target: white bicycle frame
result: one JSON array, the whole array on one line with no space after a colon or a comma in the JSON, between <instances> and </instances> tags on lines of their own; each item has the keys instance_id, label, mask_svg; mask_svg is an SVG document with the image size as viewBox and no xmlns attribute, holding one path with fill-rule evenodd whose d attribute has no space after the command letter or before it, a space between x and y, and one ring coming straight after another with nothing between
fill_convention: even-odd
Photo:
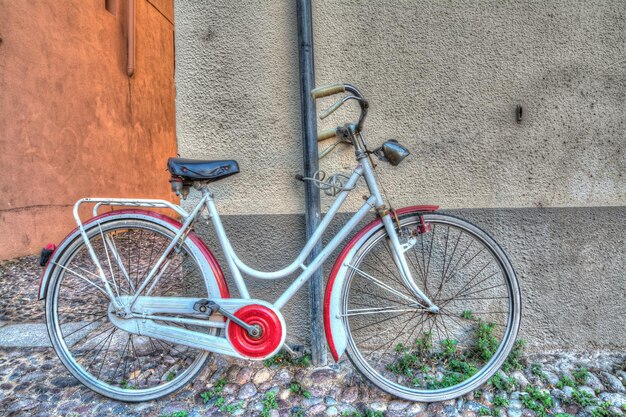
<instances>
[{"instance_id":1,"label":"white bicycle frame","mask_svg":"<svg viewBox=\"0 0 626 417\"><path fill-rule=\"evenodd\" d=\"M151 319L223 328L223 320L203 320L157 316L156 313L193 313L190 303L194 299L178 298L150 297L150 292L154 289L170 261L167 257L177 244L184 241L193 223L203 210L207 209L241 298L237 299L214 299L218 304L227 303L231 312L249 303L251 299L243 274L259 279L276 279L286 277L299 269L303 270L273 304L260 300L254 300L279 311L307 281L372 208L378 211L388 235L390 248L404 284L416 296L416 306L437 311L436 307L418 287L412 277L404 255L406 248L401 244L391 215L385 208L383 199L378 189L371 163L366 153L357 147L358 164L317 228L297 257L290 265L273 272L260 271L248 266L238 257L227 236L211 192L205 184L194 184L202 193L202 197L190 214L179 206L163 200L90 198L80 199L74 206L74 216L92 259L97 267L104 288L97 286L99 290L107 294L118 313L109 315L112 322L128 331L143 334L147 332L157 337L234 356L239 356L225 339L207 335L189 330L145 322ZM94 216L101 206L133 206L172 209L181 216L183 224L142 283L132 296L120 296L114 277L112 289L80 219L79 208L84 203L95 203ZM362 176L365 180L371 195L360 208L311 262L305 266L305 261L350 193ZM111 259L116 261L129 285L131 280L125 270L113 242L103 234L100 228L108 264L111 269ZM132 320L123 320L124 317L143 318L144 325ZM144 296L139 295L147 289Z\"/></svg>"}]
</instances>

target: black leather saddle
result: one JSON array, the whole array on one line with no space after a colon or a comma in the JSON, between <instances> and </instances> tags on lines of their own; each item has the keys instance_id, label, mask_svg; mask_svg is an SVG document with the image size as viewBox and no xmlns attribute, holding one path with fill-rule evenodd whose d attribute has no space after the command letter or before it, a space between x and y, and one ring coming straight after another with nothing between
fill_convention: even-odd
<instances>
[{"instance_id":1,"label":"black leather saddle","mask_svg":"<svg viewBox=\"0 0 626 417\"><path fill-rule=\"evenodd\" d=\"M239 172L239 167L236 161L232 160L217 160L213 161L205 160L199 160L180 158L168 158L168 169L173 176L182 178L185 181L216 181Z\"/></svg>"}]
</instances>

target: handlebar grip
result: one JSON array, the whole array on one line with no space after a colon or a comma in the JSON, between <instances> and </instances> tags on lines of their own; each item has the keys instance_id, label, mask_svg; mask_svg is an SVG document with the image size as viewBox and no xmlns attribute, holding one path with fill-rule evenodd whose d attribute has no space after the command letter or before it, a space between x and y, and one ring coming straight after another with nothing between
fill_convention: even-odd
<instances>
[{"instance_id":1,"label":"handlebar grip","mask_svg":"<svg viewBox=\"0 0 626 417\"><path fill-rule=\"evenodd\" d=\"M331 128L329 129L325 129L318 133L317 138L317 142L332 138L337 136L337 129L335 128Z\"/></svg>"},{"instance_id":2,"label":"handlebar grip","mask_svg":"<svg viewBox=\"0 0 626 417\"><path fill-rule=\"evenodd\" d=\"M313 99L317 99L339 93L343 93L345 90L345 85L342 83L338 83L334 84L329 84L323 85L312 90L311 95Z\"/></svg>"}]
</instances>

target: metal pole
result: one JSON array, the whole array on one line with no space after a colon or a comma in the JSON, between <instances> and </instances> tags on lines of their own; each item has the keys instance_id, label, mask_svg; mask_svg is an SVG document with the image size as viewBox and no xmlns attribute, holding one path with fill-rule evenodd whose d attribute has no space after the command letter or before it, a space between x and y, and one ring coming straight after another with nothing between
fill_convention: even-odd
<instances>
[{"instance_id":1,"label":"metal pole","mask_svg":"<svg viewBox=\"0 0 626 417\"><path fill-rule=\"evenodd\" d=\"M311 4L310 0L297 0L298 38L302 128L304 147L304 175L311 178L319 168L318 150L317 146L316 111L315 103L309 92L315 87L314 72L314 60L312 22ZM312 360L314 366L326 365L326 349L324 341L322 311L322 295L323 277L321 268L311 276L309 283L309 296L311 320L311 338ZM306 206L305 213L307 239L313 234L320 221L320 190L310 181L305 181ZM308 262L315 258L320 251L322 246L320 241L310 254Z\"/></svg>"}]
</instances>

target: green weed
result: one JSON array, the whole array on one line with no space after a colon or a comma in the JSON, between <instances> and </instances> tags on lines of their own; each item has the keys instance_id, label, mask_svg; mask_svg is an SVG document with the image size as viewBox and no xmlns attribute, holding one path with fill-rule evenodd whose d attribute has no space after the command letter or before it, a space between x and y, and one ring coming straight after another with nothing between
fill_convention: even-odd
<instances>
[{"instance_id":1,"label":"green weed","mask_svg":"<svg viewBox=\"0 0 626 417\"><path fill-rule=\"evenodd\" d=\"M547 417L550 413L549 409L554 407L554 401L549 392L543 391L539 388L528 385L526 389L526 394L521 397L522 404L528 409L533 410L538 417Z\"/></svg>"},{"instance_id":2,"label":"green weed","mask_svg":"<svg viewBox=\"0 0 626 417\"><path fill-rule=\"evenodd\" d=\"M572 372L572 375L576 381L580 384L585 384L588 376L589 376L589 372L585 367L581 367L577 370Z\"/></svg>"},{"instance_id":3,"label":"green weed","mask_svg":"<svg viewBox=\"0 0 626 417\"><path fill-rule=\"evenodd\" d=\"M460 314L461 318L468 320L475 320L476 318L473 313L472 310L465 310Z\"/></svg>"},{"instance_id":4,"label":"green weed","mask_svg":"<svg viewBox=\"0 0 626 417\"><path fill-rule=\"evenodd\" d=\"M305 390L299 382L293 381L290 385L290 391L295 394L301 395L305 398L309 398L311 397L311 393L307 390Z\"/></svg>"},{"instance_id":5,"label":"green weed","mask_svg":"<svg viewBox=\"0 0 626 417\"><path fill-rule=\"evenodd\" d=\"M287 366L303 367L307 367L311 366L311 356L307 354L300 356L295 356L284 350L282 350L274 356L263 361L264 366L269 367L274 365Z\"/></svg>"},{"instance_id":6,"label":"green weed","mask_svg":"<svg viewBox=\"0 0 626 417\"><path fill-rule=\"evenodd\" d=\"M181 410L183 411L178 411L168 414L161 416L164 417L187 417L189 413L187 411Z\"/></svg>"},{"instance_id":7,"label":"green weed","mask_svg":"<svg viewBox=\"0 0 626 417\"><path fill-rule=\"evenodd\" d=\"M561 389L562 389L567 386L574 388L578 388L578 383L577 383L570 378L564 375L559 379L559 380L556 385L556 388Z\"/></svg>"},{"instance_id":8,"label":"green weed","mask_svg":"<svg viewBox=\"0 0 626 417\"><path fill-rule=\"evenodd\" d=\"M261 412L261 417L269 417L270 415L271 410L276 409L278 408L278 404L276 398L276 393L274 392L268 392L262 400L263 408Z\"/></svg>"},{"instance_id":9,"label":"green weed","mask_svg":"<svg viewBox=\"0 0 626 417\"><path fill-rule=\"evenodd\" d=\"M493 400L493 404L496 406L501 407L508 407L509 405L509 400L503 397L496 395Z\"/></svg>"}]
</instances>

